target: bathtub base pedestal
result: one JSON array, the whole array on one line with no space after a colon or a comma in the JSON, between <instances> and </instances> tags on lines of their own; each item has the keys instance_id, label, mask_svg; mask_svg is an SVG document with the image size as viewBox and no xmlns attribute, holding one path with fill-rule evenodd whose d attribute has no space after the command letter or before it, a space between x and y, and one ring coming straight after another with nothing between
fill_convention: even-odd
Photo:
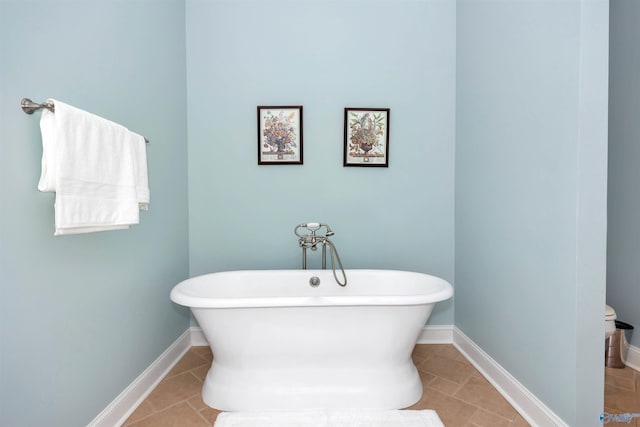
<instances>
[{"instance_id":1,"label":"bathtub base pedestal","mask_svg":"<svg viewBox=\"0 0 640 427\"><path fill-rule=\"evenodd\" d=\"M290 369L279 372L237 372L213 365L207 376L203 389L203 399L206 404L216 409L224 411L260 411L281 410L365 408L370 409L399 409L411 406L421 398L423 390L420 378L414 365L410 363L403 366L390 369L379 369L372 371L365 371L354 369L340 369L335 372L315 371L311 368L294 372Z\"/></svg>"}]
</instances>

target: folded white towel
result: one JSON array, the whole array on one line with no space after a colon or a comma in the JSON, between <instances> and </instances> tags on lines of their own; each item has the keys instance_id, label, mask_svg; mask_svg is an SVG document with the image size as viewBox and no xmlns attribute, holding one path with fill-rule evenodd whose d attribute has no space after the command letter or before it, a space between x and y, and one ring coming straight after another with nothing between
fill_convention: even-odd
<instances>
[{"instance_id":1,"label":"folded white towel","mask_svg":"<svg viewBox=\"0 0 640 427\"><path fill-rule=\"evenodd\" d=\"M146 151L144 138L120 125L57 100L51 100L55 106L55 113L43 109L40 123L43 143L42 170L38 187L39 191L56 192L55 207L55 235L73 234L122 229L126 229L130 225L139 223L139 210L148 208L150 196L148 185Z\"/></svg>"},{"instance_id":2,"label":"folded white towel","mask_svg":"<svg viewBox=\"0 0 640 427\"><path fill-rule=\"evenodd\" d=\"M435 411L431 410L371 410L355 409L353 410L319 410L280 412L224 412L218 415L214 427L445 427Z\"/></svg>"}]
</instances>

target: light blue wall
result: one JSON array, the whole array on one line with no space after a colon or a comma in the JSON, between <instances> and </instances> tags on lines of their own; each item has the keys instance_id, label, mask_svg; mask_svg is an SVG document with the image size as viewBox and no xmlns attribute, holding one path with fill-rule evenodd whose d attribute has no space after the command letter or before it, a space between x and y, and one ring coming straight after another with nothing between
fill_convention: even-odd
<instances>
[{"instance_id":1,"label":"light blue wall","mask_svg":"<svg viewBox=\"0 0 640 427\"><path fill-rule=\"evenodd\" d=\"M187 54L189 121L189 203L191 275L230 269L299 268L301 256L293 230L297 223L312 221L328 222L336 233L334 240L346 268L386 268L428 272L453 281L453 238L455 51L455 3L447 0L397 1L360 1L280 0L269 2L243 0L187 1ZM342 167L344 107L390 107L390 168L366 168ZM304 165L257 166L257 105L304 105ZM438 305L431 319L431 324L451 324L453 319L452 301ZM312 253L309 261L317 267L320 255Z\"/></svg>"},{"instance_id":2,"label":"light blue wall","mask_svg":"<svg viewBox=\"0 0 640 427\"><path fill-rule=\"evenodd\" d=\"M189 314L168 301L169 288L188 275L239 268L299 268L300 254L292 228L299 222L318 220L330 223L336 232L335 241L347 268L394 268L432 273L453 281L455 259L456 325L571 425L598 425L597 415L602 407L602 306L604 302L604 192L606 157L606 47L606 0L368 0L278 0L271 2L245 0L89 1L4 0L0 2L0 282L0 425L86 425L189 325ZM41 153L38 118L24 115L17 104L24 95L39 101L54 96L122 123L147 136L152 207L130 231L53 238L53 195L36 192ZM304 104L304 166L256 166L256 106L268 104ZM343 168L343 107L391 107L390 168ZM430 324L454 324L452 301L438 305ZM46 35L25 35L25 28L47 29ZM311 263L318 266L318 254L312 254Z\"/></svg>"},{"instance_id":3,"label":"light blue wall","mask_svg":"<svg viewBox=\"0 0 640 427\"><path fill-rule=\"evenodd\" d=\"M188 312L180 310L167 299L171 286L188 275L185 45L184 6L183 1L93 1L1 0L0 5L0 281L0 426L85 426L177 338L189 324ZM121 123L149 138L148 158L151 199L150 211L141 213L141 224L128 230L71 236L53 237L53 194L36 191L40 170L41 144L38 113L29 117L18 108L21 97L29 97L38 102L53 96Z\"/></svg>"},{"instance_id":4,"label":"light blue wall","mask_svg":"<svg viewBox=\"0 0 640 427\"><path fill-rule=\"evenodd\" d=\"M525 1L497 0L458 0L457 8L456 223L456 298L455 325L571 426L599 426L598 416L603 406L603 311L605 286L607 72L608 4L607 0Z\"/></svg>"},{"instance_id":5,"label":"light blue wall","mask_svg":"<svg viewBox=\"0 0 640 427\"><path fill-rule=\"evenodd\" d=\"M610 78L609 127L609 221L608 248L607 291L607 302L615 309L619 319L634 325L636 329L632 337L632 345L640 347L640 224L640 108L640 29L638 25L640 21L640 3L636 0L616 0L611 2Z\"/></svg>"}]
</instances>

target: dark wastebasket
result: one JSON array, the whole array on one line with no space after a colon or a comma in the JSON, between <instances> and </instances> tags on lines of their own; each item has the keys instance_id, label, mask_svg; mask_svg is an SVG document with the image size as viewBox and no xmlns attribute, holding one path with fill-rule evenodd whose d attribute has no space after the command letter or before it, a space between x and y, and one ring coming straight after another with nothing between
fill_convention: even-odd
<instances>
[{"instance_id":1,"label":"dark wastebasket","mask_svg":"<svg viewBox=\"0 0 640 427\"><path fill-rule=\"evenodd\" d=\"M633 326L627 323L616 320L615 322L616 330L610 337L606 339L605 356L605 366L612 368L624 368L625 366L623 359L626 359L626 352L629 348L624 348L624 341L630 342L631 333L634 328Z\"/></svg>"}]
</instances>

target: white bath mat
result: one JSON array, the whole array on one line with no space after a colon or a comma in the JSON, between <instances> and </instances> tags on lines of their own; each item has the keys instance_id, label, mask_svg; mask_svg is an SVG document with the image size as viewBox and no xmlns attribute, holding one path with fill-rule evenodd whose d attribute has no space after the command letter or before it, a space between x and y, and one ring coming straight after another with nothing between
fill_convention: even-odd
<instances>
[{"instance_id":1,"label":"white bath mat","mask_svg":"<svg viewBox=\"0 0 640 427\"><path fill-rule=\"evenodd\" d=\"M312 410L308 411L274 412L225 412L218 415L214 427L445 427L435 411L431 410L339 410L332 411L321 410Z\"/></svg>"}]
</instances>

